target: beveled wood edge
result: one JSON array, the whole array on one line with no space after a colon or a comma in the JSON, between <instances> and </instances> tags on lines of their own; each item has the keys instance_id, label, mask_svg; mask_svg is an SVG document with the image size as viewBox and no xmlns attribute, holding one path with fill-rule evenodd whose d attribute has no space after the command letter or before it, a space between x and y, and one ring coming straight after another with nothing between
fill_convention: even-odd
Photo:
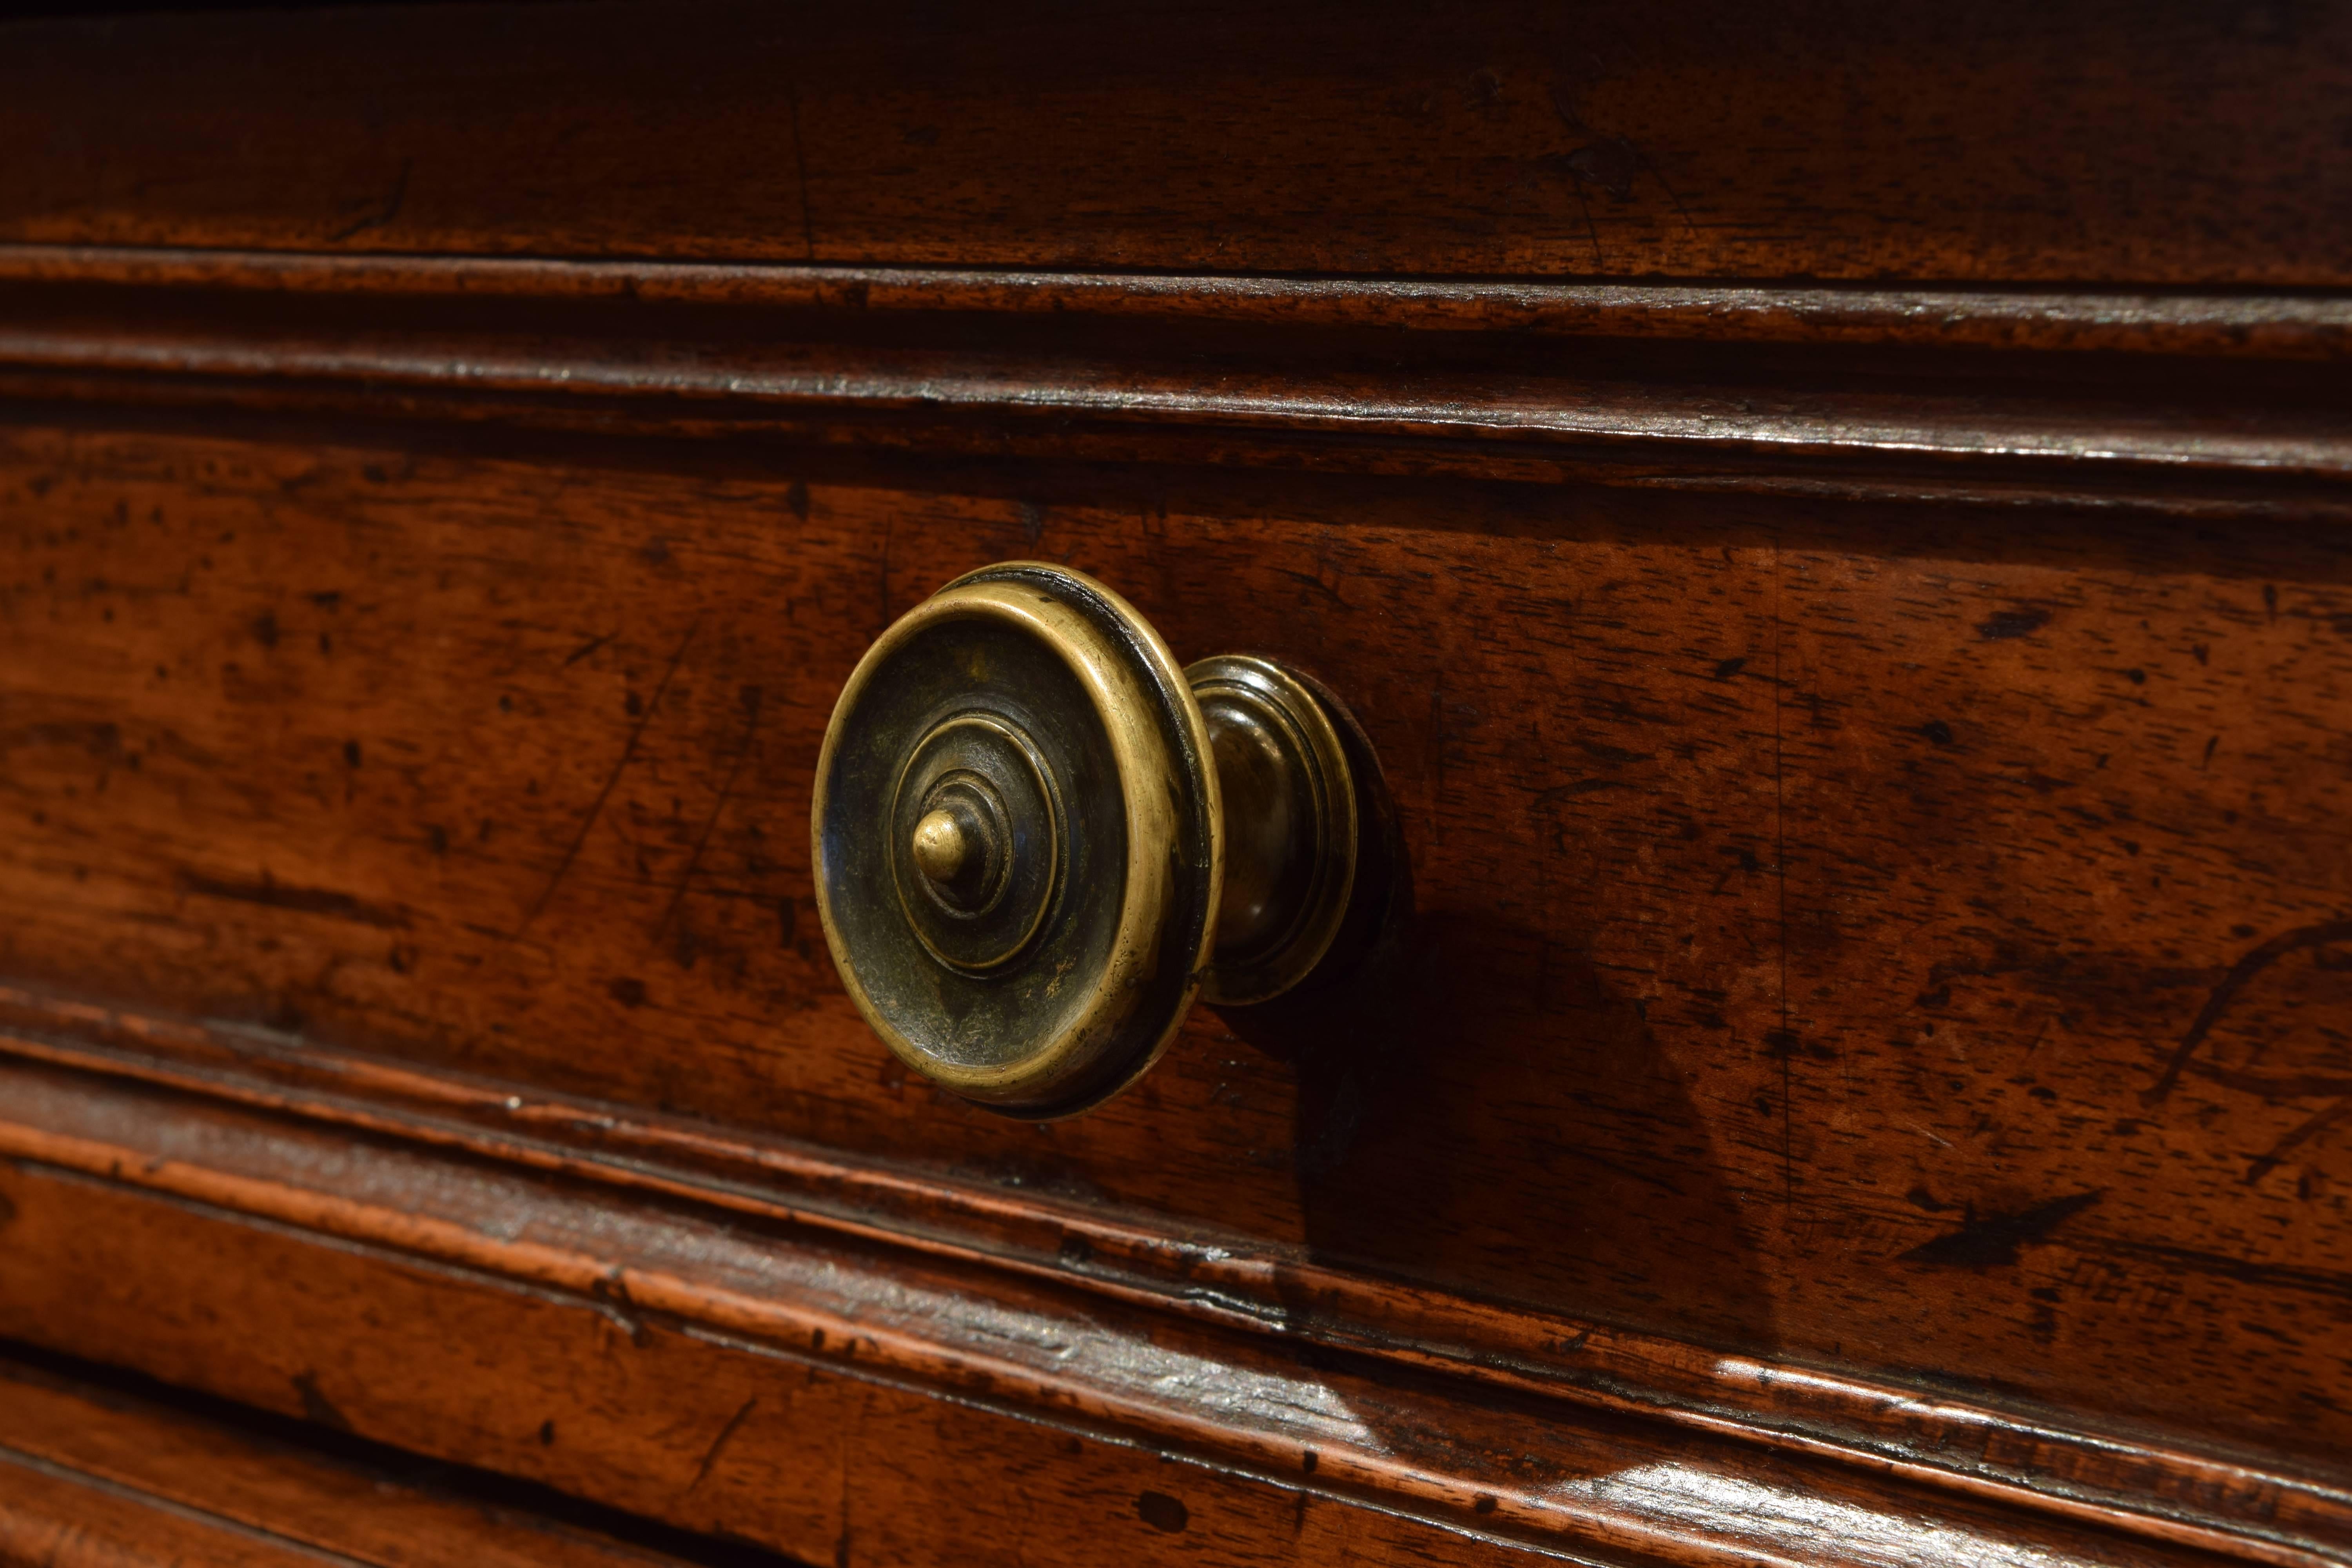
<instances>
[{"instance_id":1,"label":"beveled wood edge","mask_svg":"<svg viewBox=\"0 0 2352 1568\"><path fill-rule=\"evenodd\" d=\"M787 1140L757 1138L618 1106L476 1080L227 1026L197 1024L0 986L0 1057L67 1068L530 1171L776 1221L1045 1281L1233 1329L1362 1353L1486 1385L1666 1422L1697 1432L2140 1536L2271 1563L2352 1560L2352 1489L2266 1456L2071 1421L2060 1413L1934 1395L1834 1371L1722 1352L1668 1338L1389 1282L1234 1234L1157 1232L1079 1205L970 1185L915 1169L853 1160ZM358 1239L407 1248L404 1222L327 1224L313 1205L290 1216L206 1187L184 1192L142 1158L77 1163L0 1107L0 1152L63 1163L264 1217L291 1218Z\"/></svg>"},{"instance_id":2,"label":"beveled wood edge","mask_svg":"<svg viewBox=\"0 0 2352 1568\"><path fill-rule=\"evenodd\" d=\"M2193 516L2352 516L2352 428L2313 374L2352 339L2352 300L2333 296L1853 293L1841 290L1005 274L415 258L217 257L0 247L0 399L436 422L691 439L736 438L939 457L1214 466L1983 504L2095 504ZM1866 374L1858 360L1886 349L2010 352L1999 386L1976 374ZM1711 357L1705 374L1636 374L1578 349L1599 339L1684 342ZM1150 342L1113 352L1053 324L1069 317L1150 327ZM1242 360L1201 363L1183 326L1245 329ZM504 331L482 300L566 309L562 323ZM2233 357L2262 380L2222 397L2194 367ZM1442 335L1509 361L1480 367L1410 351ZM331 317L280 320L250 303L299 294L324 300ZM2081 349L2110 368L2091 379L2033 373ZM1832 354L1835 374L1770 362L1781 351ZM885 316L908 324L888 343L858 336ZM1393 346L1394 364L1357 363L1373 342ZM2165 374L2116 374L2162 352ZM1317 331L1354 331L1338 355Z\"/></svg>"},{"instance_id":3,"label":"beveled wood edge","mask_svg":"<svg viewBox=\"0 0 2352 1568\"><path fill-rule=\"evenodd\" d=\"M989 1271L830 1246L774 1230L753 1235L661 1205L638 1209L542 1176L495 1173L379 1141L362 1143L232 1107L184 1108L173 1096L102 1085L87 1075L0 1066L8 1104L37 1106L48 1121L0 1116L0 1154L28 1175L166 1202L194 1226L257 1225L295 1242L431 1270L458 1288L581 1306L605 1317L632 1340L655 1324L708 1344L805 1365L1102 1440L1137 1447L1471 1536L1585 1561L1699 1565L1890 1560L1874 1545L1916 1535L1960 1559L2114 1564L2161 1551L2305 1568L2352 1560L2336 1543L2256 1537L2171 1521L2015 1510L1999 1494L1931 1501L1892 1468L1761 1465L1715 1434L1668 1434L1476 1398L1295 1353L1254 1336L1103 1304L1074 1309L1060 1287L987 1278ZM1391 1435L1446 1433L1435 1446Z\"/></svg>"},{"instance_id":4,"label":"beveled wood edge","mask_svg":"<svg viewBox=\"0 0 2352 1568\"><path fill-rule=\"evenodd\" d=\"M171 1568L383 1568L383 1564L293 1538L0 1447L0 1562L45 1568L129 1568L131 1563L169 1563Z\"/></svg>"},{"instance_id":5,"label":"beveled wood edge","mask_svg":"<svg viewBox=\"0 0 2352 1568\"><path fill-rule=\"evenodd\" d=\"M597 300L897 312L987 312L1597 336L1684 338L1748 342L1833 342L2200 354L2223 357L2335 359L2352 355L2352 294L2321 291L1827 285L1742 281L1639 284L1368 276L1217 275L971 268L677 262L601 258L344 253L0 243L0 284L79 282L148 288L549 300Z\"/></svg>"},{"instance_id":6,"label":"beveled wood edge","mask_svg":"<svg viewBox=\"0 0 2352 1568\"><path fill-rule=\"evenodd\" d=\"M1487 451L1498 447L1574 463L1615 447L1650 451L1648 482L1673 483L1678 475L1656 464L1740 458L1752 467L1875 458L2032 472L2059 466L2108 478L2209 474L2335 482L2352 476L2352 434L2336 420L2270 433L2045 405L1991 410L1980 404L1830 396L1794 405L1727 399L1717 388L1647 393L1623 383L1530 378L1335 378L1296 370L1220 378L1210 387L1189 367L1003 362L950 354L846 352L808 363L753 363L719 353L670 363L668 345L628 353L604 341L483 345L458 336L286 342L234 333L152 333L0 321L0 365L39 375L167 379L231 402L239 387L370 388L381 405L386 390L479 398L479 414L527 416L536 404L578 408L625 400L675 407L646 427L681 432L733 427L875 442L877 431L853 432L852 420L939 425L978 416L1080 422L1098 427L1216 431L1269 440Z\"/></svg>"},{"instance_id":7,"label":"beveled wood edge","mask_svg":"<svg viewBox=\"0 0 2352 1568\"><path fill-rule=\"evenodd\" d=\"M1898 504L1932 503L2005 509L2095 507L2107 514L2140 513L2189 522L2352 524L2352 437L2342 443L2343 471L2291 472L2168 468L2160 462L2088 471L2068 458L1922 458L1906 447L1826 453L1699 444L1663 452L1643 437L1562 445L1402 436L1366 440L1367 432L1332 432L1326 437L1171 422L1103 430L1024 402L961 411L910 404L908 416L876 419L872 409L822 407L748 416L712 409L693 399L665 406L635 398L509 397L462 389L145 374L68 374L11 368L0 350L0 402L38 406L48 418L68 406L89 408L89 420L210 418L223 409L317 427L321 418L465 427L493 424L558 437L747 440L772 453L780 446L876 451L890 460L1141 465L1538 485L1591 484L1631 489Z\"/></svg>"},{"instance_id":8,"label":"beveled wood edge","mask_svg":"<svg viewBox=\"0 0 2352 1568\"><path fill-rule=\"evenodd\" d=\"M438 1493L425 1486L141 1397L10 1358L0 1360L0 1466L16 1466L76 1489L178 1517L194 1527L304 1560L390 1566L415 1561L414 1550L425 1547L471 1568L683 1568L677 1557L520 1510L510 1497L491 1503ZM0 1514L10 1512L10 1500L0 1496ZM91 1561L116 1561L100 1552Z\"/></svg>"}]
</instances>

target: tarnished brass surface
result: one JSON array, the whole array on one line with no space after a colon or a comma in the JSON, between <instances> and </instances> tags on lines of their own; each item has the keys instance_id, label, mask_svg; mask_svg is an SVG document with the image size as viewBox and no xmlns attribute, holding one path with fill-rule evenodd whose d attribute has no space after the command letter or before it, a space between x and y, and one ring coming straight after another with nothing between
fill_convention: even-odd
<instances>
[{"instance_id":1,"label":"tarnished brass surface","mask_svg":"<svg viewBox=\"0 0 2352 1568\"><path fill-rule=\"evenodd\" d=\"M969 868L981 863L990 846L974 844L961 815L944 806L929 812L917 826L911 849L918 868L935 883L950 888L961 879Z\"/></svg>"},{"instance_id":2,"label":"tarnished brass surface","mask_svg":"<svg viewBox=\"0 0 2352 1568\"><path fill-rule=\"evenodd\" d=\"M885 631L844 687L819 759L813 821L818 910L835 964L860 1012L898 1057L937 1083L992 1110L1034 1120L1072 1115L1102 1102L1149 1068L1201 990L1222 1005L1262 1001L1297 985L1332 949L1356 884L1360 784L1329 716L1309 686L1268 659L1223 655L1182 670L1135 609L1091 577L1048 564L1008 563L956 579Z\"/></svg>"},{"instance_id":3,"label":"tarnished brass surface","mask_svg":"<svg viewBox=\"0 0 2352 1568\"><path fill-rule=\"evenodd\" d=\"M1194 663L1185 672L1193 698L1202 710L1223 803L1225 872L1204 998L1215 1005L1243 1005L1270 999L1305 980L1329 950L1344 918L1355 880L1358 828L1356 790L1339 734L1312 692L1276 663L1254 656L1223 655Z\"/></svg>"}]
</instances>

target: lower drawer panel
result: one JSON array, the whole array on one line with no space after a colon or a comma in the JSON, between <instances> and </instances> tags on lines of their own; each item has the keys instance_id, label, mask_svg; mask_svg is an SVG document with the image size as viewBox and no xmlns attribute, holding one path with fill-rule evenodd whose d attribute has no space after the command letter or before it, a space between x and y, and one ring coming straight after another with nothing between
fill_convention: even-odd
<instances>
[{"instance_id":1,"label":"lower drawer panel","mask_svg":"<svg viewBox=\"0 0 2352 1568\"><path fill-rule=\"evenodd\" d=\"M1822 1463L1803 1448L1423 1374L1376 1357L1298 1347L964 1264L660 1204L616 1200L609 1192L59 1072L2 1068L0 1334L113 1362L359 1436L541 1484L648 1519L835 1564L1079 1562L1665 1563L1703 1566L1821 1559L1896 1563L2200 1564L2215 1546L2300 1563L2296 1536L2345 1537L2315 1488L2252 1491L2267 1515L2254 1530L2080 1498L2069 1508L2016 1508L2015 1488L1931 1483L1910 1465Z\"/></svg>"}]
</instances>

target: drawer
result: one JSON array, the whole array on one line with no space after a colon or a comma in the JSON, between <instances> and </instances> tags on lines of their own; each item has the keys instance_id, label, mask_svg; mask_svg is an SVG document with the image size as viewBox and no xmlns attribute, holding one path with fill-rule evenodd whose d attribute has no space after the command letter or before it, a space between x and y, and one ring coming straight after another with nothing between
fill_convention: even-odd
<instances>
[{"instance_id":1,"label":"drawer","mask_svg":"<svg viewBox=\"0 0 2352 1568\"><path fill-rule=\"evenodd\" d=\"M11 878L26 910L5 939L21 1024L58 1061L189 1084L230 1079L265 1103L647 1185L898 1227L1104 1288L1338 1338L1530 1360L1516 1375L1610 1389L1636 1363L1672 1352L1700 1386L1729 1364L1810 1364L1967 1403L2028 1401L2324 1458L2338 1448L2333 1387L2343 1194L2329 1174L2344 865L2330 824L2341 784L2342 552L2310 516L1915 495L1815 498L1773 483L1506 486L1490 479L931 461L887 454L363 428L273 432L89 417L12 430ZM1318 675L1370 738L1409 856L1411 914L1342 985L1254 1009L1201 1007L1137 1088L1084 1118L1013 1122L909 1077L849 1005L816 922L806 828L818 745L850 665L889 621L960 572L1012 556L1064 561L1121 588L1184 658L1240 645Z\"/></svg>"},{"instance_id":2,"label":"drawer","mask_svg":"<svg viewBox=\"0 0 2352 1568\"><path fill-rule=\"evenodd\" d=\"M1323 59L1324 23L1255 23L1300 130L1276 160L1228 61L1178 53L1154 83L1051 74L1162 36L1150 17L1024 32L812 24L783 104L790 186L586 103L643 16L600 5L538 54L533 8L487 9L483 74L450 78L443 8L142 21L122 41L68 21L10 24L79 71L120 58L124 112L103 121L27 83L26 110L87 138L1 176L0 791L0 1334L798 1559L941 1561L987 1539L1058 1557L1313 1558L2324 1563L2352 1552L2352 1259L2345 1220L2352 1091L2352 640L2338 214L2280 217L2281 151L2234 188L2186 187L2154 238L2115 184L2043 209L1926 145L1892 189L1844 142L1743 185L1718 139L1781 122L1749 89L1669 115L1747 45L1727 15L1680 42L1615 38L1612 74L1577 86L1540 28L1432 64L1402 27ZM1192 1005L1151 1069L1080 1116L1013 1119L931 1083L876 1038L829 949L809 826L827 724L866 650L952 579L1007 560L1083 572L1121 595L1180 664L1242 651L1308 675L1349 726L1396 870L1360 952L1273 1002ZM2088 37L2113 61L2175 61L2124 102L2069 89L2060 119L2130 125L2193 87L2221 142L2303 147L2336 55L2299 53L2313 90L2228 108L2277 46L2232 32L2184 86L2185 22L2137 37L2085 9L1991 32L1890 19L1773 69L1892 94L1887 63L1958 52L1944 85L2021 81ZM698 7L620 77L647 120L775 130L772 24ZM375 121L327 114L333 68L256 100L257 165L221 174L200 81L380 47ZM1498 218L1540 174L1586 204L1566 239ZM510 168L562 143L593 151L522 196ZM2113 180L2188 155L2103 134ZM1083 110L1110 128L1089 163L1043 130ZM2024 111L1990 89L1968 111L1994 148ZM1408 151L1433 122L1460 133L1444 179ZM1956 201L2004 216L1959 258ZM1046 94L1018 111L971 97L1002 79ZM1187 103L1217 129L1159 135Z\"/></svg>"}]
</instances>

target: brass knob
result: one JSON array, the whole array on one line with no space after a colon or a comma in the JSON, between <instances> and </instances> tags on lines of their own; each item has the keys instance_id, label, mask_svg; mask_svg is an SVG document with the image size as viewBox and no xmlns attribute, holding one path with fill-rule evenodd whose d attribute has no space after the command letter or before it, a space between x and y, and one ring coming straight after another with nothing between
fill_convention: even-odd
<instances>
[{"instance_id":1,"label":"brass knob","mask_svg":"<svg viewBox=\"0 0 2352 1568\"><path fill-rule=\"evenodd\" d=\"M1006 1115L1046 1120L1087 1110L1124 1089L1153 1063L1199 993L1216 1005L1255 1004L1295 987L1331 957L1358 882L1360 781L1324 698L1300 676L1268 659L1227 654L1180 669L1153 628L1124 599L1087 575L1051 565L1011 562L959 577L890 626L860 660L839 697L819 758L813 816L817 907L835 963L864 1018L907 1065L955 1093Z\"/></svg>"}]
</instances>

